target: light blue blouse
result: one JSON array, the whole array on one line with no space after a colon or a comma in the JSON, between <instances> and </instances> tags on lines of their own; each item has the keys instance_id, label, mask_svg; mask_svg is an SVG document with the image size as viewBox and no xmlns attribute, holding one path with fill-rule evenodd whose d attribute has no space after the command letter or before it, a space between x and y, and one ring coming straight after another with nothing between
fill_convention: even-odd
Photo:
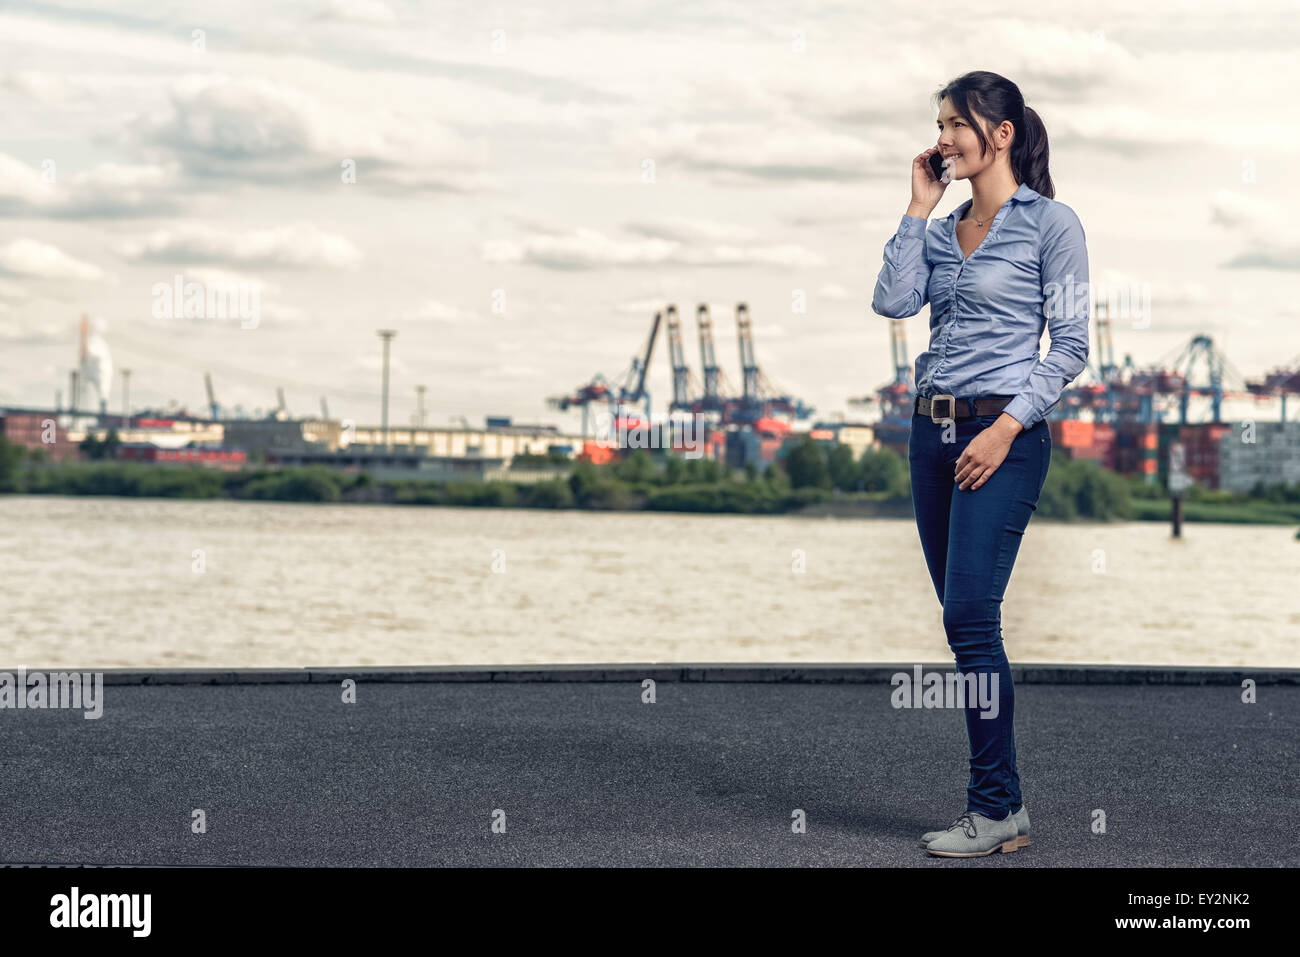
<instances>
[{"instance_id":1,"label":"light blue blouse","mask_svg":"<svg viewBox=\"0 0 1300 957\"><path fill-rule=\"evenodd\" d=\"M963 255L954 230L957 222L974 201L968 199L946 218L928 221L904 214L896 234L888 241L872 300L873 311L894 320L916 315L927 302L930 306L930 347L916 360L915 381L919 395L951 394L960 398L988 395L1014 395L1004 410L1028 430L1055 408L1065 387L1086 367L1089 350L1088 262L1084 230L1073 209L1022 184L997 213L984 239L968 258ZM1052 337L1047 356L1039 356L1045 326Z\"/></svg>"}]
</instances>

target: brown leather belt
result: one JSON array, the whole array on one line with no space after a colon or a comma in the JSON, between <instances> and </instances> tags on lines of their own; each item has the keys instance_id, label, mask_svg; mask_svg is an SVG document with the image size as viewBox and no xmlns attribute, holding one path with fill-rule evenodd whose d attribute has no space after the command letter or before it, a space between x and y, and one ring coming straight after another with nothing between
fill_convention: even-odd
<instances>
[{"instance_id":1,"label":"brown leather belt","mask_svg":"<svg viewBox=\"0 0 1300 957\"><path fill-rule=\"evenodd\" d=\"M949 394L938 394L931 397L918 396L914 404L914 413L928 417L937 423L949 418L962 419L978 416L998 414L1015 397L1007 396L995 396L971 398L956 398Z\"/></svg>"}]
</instances>

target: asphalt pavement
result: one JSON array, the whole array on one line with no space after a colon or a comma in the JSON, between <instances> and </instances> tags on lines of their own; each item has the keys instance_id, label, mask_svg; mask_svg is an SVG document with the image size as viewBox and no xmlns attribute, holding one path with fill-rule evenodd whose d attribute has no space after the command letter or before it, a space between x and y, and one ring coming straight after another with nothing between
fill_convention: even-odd
<instances>
[{"instance_id":1,"label":"asphalt pavement","mask_svg":"<svg viewBox=\"0 0 1300 957\"><path fill-rule=\"evenodd\" d=\"M1032 824L1032 845L1016 853L966 860L933 858L916 844L921 832L946 826L965 806L968 743L960 710L894 708L888 682L656 681L652 704L635 668L609 680L359 680L355 703L345 703L340 674L284 683L107 684L99 720L72 710L0 710L0 862L164 865L621 866L916 866L921 867L1300 866L1300 684L1259 684L1256 704L1243 703L1240 684L1016 682L1018 768Z\"/></svg>"}]
</instances>

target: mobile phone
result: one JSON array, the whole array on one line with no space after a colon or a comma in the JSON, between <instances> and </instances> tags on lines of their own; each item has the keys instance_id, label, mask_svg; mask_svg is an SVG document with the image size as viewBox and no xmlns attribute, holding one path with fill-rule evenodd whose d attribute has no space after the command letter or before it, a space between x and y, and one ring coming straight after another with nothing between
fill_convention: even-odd
<instances>
[{"instance_id":1,"label":"mobile phone","mask_svg":"<svg viewBox=\"0 0 1300 957\"><path fill-rule=\"evenodd\" d=\"M930 155L928 160L932 171L936 179L942 181L945 173L944 159L941 153L937 151Z\"/></svg>"}]
</instances>

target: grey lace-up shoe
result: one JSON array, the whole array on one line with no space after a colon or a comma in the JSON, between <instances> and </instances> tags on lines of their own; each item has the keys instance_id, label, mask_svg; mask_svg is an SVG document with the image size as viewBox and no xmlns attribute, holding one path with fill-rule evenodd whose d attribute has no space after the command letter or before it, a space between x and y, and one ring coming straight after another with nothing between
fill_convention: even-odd
<instances>
[{"instance_id":1,"label":"grey lace-up shoe","mask_svg":"<svg viewBox=\"0 0 1300 957\"><path fill-rule=\"evenodd\" d=\"M1019 811L1015 812L1013 818L1017 827L1017 848L1029 846L1030 842L1029 834L1030 830L1030 823L1026 808L1023 804ZM921 838L922 847L928 844L932 841L944 834L944 830L926 832Z\"/></svg>"},{"instance_id":2,"label":"grey lace-up shoe","mask_svg":"<svg viewBox=\"0 0 1300 957\"><path fill-rule=\"evenodd\" d=\"M967 857L984 856L1001 850L1004 854L1018 850L1017 830L1013 815L1009 814L1004 821L994 821L978 813L966 811L941 835L926 845L926 851L932 855L950 857Z\"/></svg>"}]
</instances>

